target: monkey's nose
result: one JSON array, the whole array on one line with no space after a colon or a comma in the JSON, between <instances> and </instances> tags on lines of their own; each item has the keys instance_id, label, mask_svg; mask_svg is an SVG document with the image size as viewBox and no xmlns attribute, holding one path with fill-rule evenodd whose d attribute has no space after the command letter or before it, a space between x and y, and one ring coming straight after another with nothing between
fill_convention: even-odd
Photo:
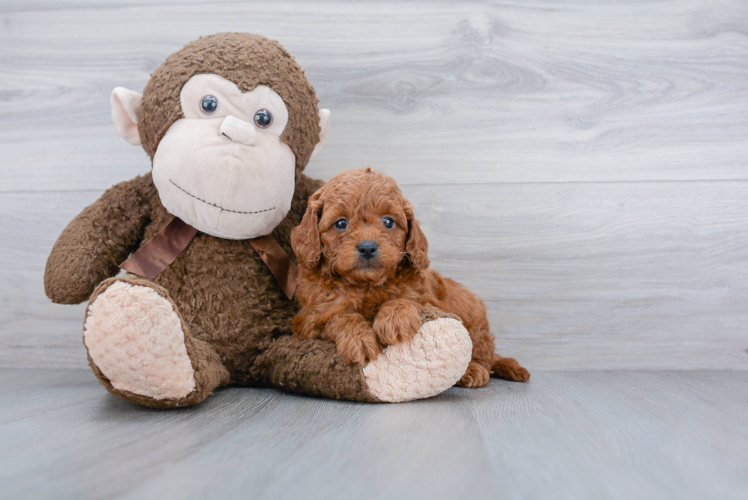
<instances>
[{"instance_id":1,"label":"monkey's nose","mask_svg":"<svg viewBox=\"0 0 748 500\"><path fill-rule=\"evenodd\" d=\"M256 129L252 124L231 115L224 118L220 128L220 133L235 142L251 146L255 145L256 135Z\"/></svg>"},{"instance_id":2,"label":"monkey's nose","mask_svg":"<svg viewBox=\"0 0 748 500\"><path fill-rule=\"evenodd\" d=\"M376 242L372 240L363 240L357 244L357 249L361 257L366 260L370 260L375 257L378 249L378 246Z\"/></svg>"}]
</instances>

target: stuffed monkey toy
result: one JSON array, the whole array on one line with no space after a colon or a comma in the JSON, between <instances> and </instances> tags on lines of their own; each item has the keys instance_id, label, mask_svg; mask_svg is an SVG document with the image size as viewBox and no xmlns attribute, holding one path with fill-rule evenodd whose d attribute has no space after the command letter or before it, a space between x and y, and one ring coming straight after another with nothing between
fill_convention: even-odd
<instances>
[{"instance_id":1,"label":"stuffed monkey toy","mask_svg":"<svg viewBox=\"0 0 748 500\"><path fill-rule=\"evenodd\" d=\"M119 133L131 144L141 145L152 160L152 172L112 187L68 225L53 247L45 272L45 290L54 303L73 304L88 300L83 338L92 372L110 393L138 404L161 408L198 404L221 385L272 386L299 393L366 402L398 402L433 396L452 386L463 374L471 357L471 341L460 321L439 311L424 314L419 332L411 341L389 347L366 366L343 364L330 341L292 338L290 324L299 307L293 296L297 273L290 243L290 232L302 220L309 196L323 184L301 174L314 151L323 143L328 127L330 112L317 107L318 100L302 68L277 42L252 34L224 33L199 38L169 57L151 76L142 94L116 87L111 98L113 120Z\"/></svg>"}]
</instances>

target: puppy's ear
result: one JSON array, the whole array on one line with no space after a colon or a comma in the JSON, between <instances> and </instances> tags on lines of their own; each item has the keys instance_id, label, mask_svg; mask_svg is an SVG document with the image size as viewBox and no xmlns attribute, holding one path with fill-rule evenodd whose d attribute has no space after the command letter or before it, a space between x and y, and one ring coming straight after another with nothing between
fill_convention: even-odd
<instances>
[{"instance_id":1,"label":"puppy's ear","mask_svg":"<svg viewBox=\"0 0 748 500\"><path fill-rule=\"evenodd\" d=\"M300 265L306 266L312 268L318 266L320 262L322 251L322 247L318 225L321 212L323 207L323 203L320 189L309 199L308 206L299 226L295 227L291 233L291 242L293 250Z\"/></svg>"},{"instance_id":2,"label":"puppy's ear","mask_svg":"<svg viewBox=\"0 0 748 500\"><path fill-rule=\"evenodd\" d=\"M428 256L428 242L417 220L415 219L412 205L406 201L404 206L408 225L408 233L406 241L406 249L407 257L413 267L419 270L424 270L428 268L430 263Z\"/></svg>"}]
</instances>

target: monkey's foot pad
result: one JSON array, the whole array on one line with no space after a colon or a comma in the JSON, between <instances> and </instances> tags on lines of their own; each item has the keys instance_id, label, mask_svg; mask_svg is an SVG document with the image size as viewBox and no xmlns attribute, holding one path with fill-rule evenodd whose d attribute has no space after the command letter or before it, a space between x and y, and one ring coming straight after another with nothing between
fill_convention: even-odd
<instances>
[{"instance_id":1,"label":"monkey's foot pad","mask_svg":"<svg viewBox=\"0 0 748 500\"><path fill-rule=\"evenodd\" d=\"M184 332L181 321L171 302L151 288L119 281L112 284L89 305L84 326L84 341L91 359L116 389L156 399L180 399L195 390L194 370L186 349Z\"/></svg>"},{"instance_id":2,"label":"monkey's foot pad","mask_svg":"<svg viewBox=\"0 0 748 500\"><path fill-rule=\"evenodd\" d=\"M370 392L382 402L400 402L432 397L450 388L463 376L471 359L472 343L468 332L459 320L448 317L441 317L424 323L411 341L389 346L373 361L363 369Z\"/></svg>"}]
</instances>

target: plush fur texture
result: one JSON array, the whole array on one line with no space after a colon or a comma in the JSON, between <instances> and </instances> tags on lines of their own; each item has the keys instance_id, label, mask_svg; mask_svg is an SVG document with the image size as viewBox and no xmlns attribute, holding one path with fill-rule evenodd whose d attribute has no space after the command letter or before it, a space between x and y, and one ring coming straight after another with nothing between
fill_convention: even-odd
<instances>
[{"instance_id":1,"label":"plush fur texture","mask_svg":"<svg viewBox=\"0 0 748 500\"><path fill-rule=\"evenodd\" d=\"M294 335L307 339L320 338L336 341L339 357L349 363L363 364L378 357L384 347L411 340L420 327L421 314L428 309L437 309L457 315L465 325L472 341L472 358L458 385L466 387L479 387L487 384L491 373L515 381L527 381L530 374L512 358L503 358L495 354L494 340L489 330L485 305L477 296L455 281L442 277L429 267L427 240L414 216L413 207L404 197L392 178L368 168L347 170L337 175L312 196L302 222L292 233L292 244L301 268L298 296L303 308L293 323ZM376 255L366 259L363 244L376 247Z\"/></svg>"}]
</instances>

